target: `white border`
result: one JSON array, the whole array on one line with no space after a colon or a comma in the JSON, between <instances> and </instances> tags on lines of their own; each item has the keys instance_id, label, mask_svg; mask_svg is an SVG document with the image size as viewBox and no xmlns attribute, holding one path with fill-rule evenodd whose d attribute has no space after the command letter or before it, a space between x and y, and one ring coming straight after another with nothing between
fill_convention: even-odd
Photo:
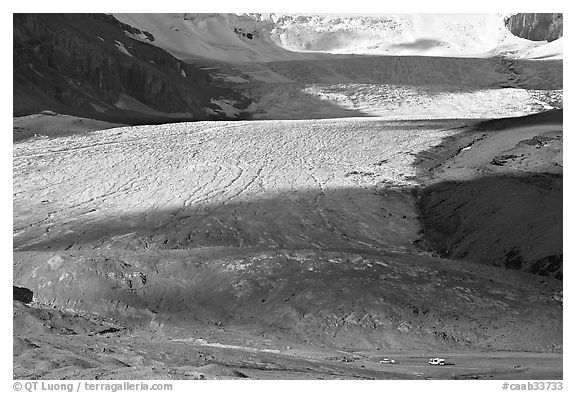
<instances>
[{"instance_id":1,"label":"white border","mask_svg":"<svg viewBox=\"0 0 576 393\"><path fill-rule=\"evenodd\" d=\"M378 14L391 13L505 13L528 12L563 12L570 22L571 14L566 14L566 3L548 2L540 0L485 1L393 1L351 0L335 3L327 1L293 0L278 2L259 0L228 0L216 2L184 1L157 2L100 0L92 3L74 1L33 1L12 2L1 15L2 36L5 40L5 46L10 47L12 40L12 12L215 12L238 13L246 12ZM354 391L358 389L367 389L371 392L422 390L422 389L445 392L500 392L502 383L498 381L249 381L174 381L174 392L189 392L196 388L238 392L271 391L301 389L325 389L335 392ZM12 324L6 322L10 315L12 294L9 290L12 272L12 88L3 90L2 99L3 121L5 125L2 132L1 176L2 192L2 222L0 232L4 281L1 286L2 312L5 322L2 326L4 349L12 340ZM568 109L564 121L567 132L564 139L565 201L571 202L574 192L574 168L572 156L574 133L571 111L572 73L567 71L564 80L564 106ZM564 320L564 389L568 390L573 379L569 369L573 369L571 358L575 343L572 337L574 293L570 285L565 285ZM570 246L573 232L571 226L574 210L570 203L564 203L564 242L565 246L564 282L569 284L574 277L572 263L574 254ZM2 380L7 391L12 391L12 351L5 351L2 360ZM564 70L574 70L569 42L572 36L572 26L569 22L564 25L565 59ZM3 85L12 87L12 60L6 55L2 65Z\"/></svg>"}]
</instances>

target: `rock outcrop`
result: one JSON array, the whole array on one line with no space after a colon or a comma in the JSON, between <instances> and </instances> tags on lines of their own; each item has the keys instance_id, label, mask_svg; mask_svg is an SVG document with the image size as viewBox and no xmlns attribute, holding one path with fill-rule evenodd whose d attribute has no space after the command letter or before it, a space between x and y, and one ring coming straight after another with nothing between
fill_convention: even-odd
<instances>
[{"instance_id":1,"label":"rock outcrop","mask_svg":"<svg viewBox=\"0 0 576 393\"><path fill-rule=\"evenodd\" d=\"M505 24L509 31L519 37L535 41L553 41L563 36L563 13L518 13L506 19Z\"/></svg>"}]
</instances>

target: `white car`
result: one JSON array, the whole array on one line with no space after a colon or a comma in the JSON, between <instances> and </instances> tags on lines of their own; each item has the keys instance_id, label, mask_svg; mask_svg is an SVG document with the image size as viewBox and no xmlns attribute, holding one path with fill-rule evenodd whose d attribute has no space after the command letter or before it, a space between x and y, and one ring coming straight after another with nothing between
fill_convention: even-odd
<instances>
[{"instance_id":1,"label":"white car","mask_svg":"<svg viewBox=\"0 0 576 393\"><path fill-rule=\"evenodd\" d=\"M445 365L445 359L439 358L431 358L428 363L431 365Z\"/></svg>"}]
</instances>

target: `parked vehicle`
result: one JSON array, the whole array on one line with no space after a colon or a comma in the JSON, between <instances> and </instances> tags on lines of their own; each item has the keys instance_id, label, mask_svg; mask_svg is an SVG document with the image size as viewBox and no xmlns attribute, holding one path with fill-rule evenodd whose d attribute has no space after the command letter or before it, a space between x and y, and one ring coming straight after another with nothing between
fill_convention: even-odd
<instances>
[{"instance_id":1,"label":"parked vehicle","mask_svg":"<svg viewBox=\"0 0 576 393\"><path fill-rule=\"evenodd\" d=\"M385 364L394 364L397 362L393 359L383 358L385 359L380 360L380 362L378 363Z\"/></svg>"},{"instance_id":2,"label":"parked vehicle","mask_svg":"<svg viewBox=\"0 0 576 393\"><path fill-rule=\"evenodd\" d=\"M442 366L446 364L445 361L445 359L441 358L431 358L428 363L431 365L442 365Z\"/></svg>"}]
</instances>

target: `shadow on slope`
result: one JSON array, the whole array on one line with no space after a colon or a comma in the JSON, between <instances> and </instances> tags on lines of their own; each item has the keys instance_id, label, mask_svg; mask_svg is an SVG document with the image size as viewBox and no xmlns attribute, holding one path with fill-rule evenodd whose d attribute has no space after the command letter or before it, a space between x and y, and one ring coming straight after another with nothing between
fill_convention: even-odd
<instances>
[{"instance_id":1,"label":"shadow on slope","mask_svg":"<svg viewBox=\"0 0 576 393\"><path fill-rule=\"evenodd\" d=\"M476 128L480 128L487 132L498 131L503 131L512 128L539 126L548 126L552 125L559 126L563 125L563 109L556 109L534 114L518 117L503 118L480 122L476 126Z\"/></svg>"},{"instance_id":2,"label":"shadow on slope","mask_svg":"<svg viewBox=\"0 0 576 393\"><path fill-rule=\"evenodd\" d=\"M423 229L423 235L435 251L444 257L464 260L514 269L521 269L537 274L562 278L563 241L562 176L556 175L535 174L524 176L489 176L467 181L449 181L437 183L425 188L421 193L419 208Z\"/></svg>"},{"instance_id":3,"label":"shadow on slope","mask_svg":"<svg viewBox=\"0 0 576 393\"><path fill-rule=\"evenodd\" d=\"M18 250L57 250L104 247L139 249L186 249L204 247L255 247L263 249L287 248L291 249L314 248L321 250L344 249L371 252L382 250L398 250L414 249L412 242L417 239L418 225L414 212L414 202L411 191L383 184L378 188L350 188L303 191L289 190L245 200L234 200L228 203L210 202L181 208L153 210L109 216L96 217L97 212L75 213L63 221L52 223L48 231L43 227L25 230L14 237L14 248ZM371 176L370 173L351 172L348 176L355 177Z\"/></svg>"},{"instance_id":4,"label":"shadow on slope","mask_svg":"<svg viewBox=\"0 0 576 393\"><path fill-rule=\"evenodd\" d=\"M307 83L379 83L421 87L426 86L440 86L455 87L465 90L488 89L507 87L542 90L562 89L563 83L562 69L563 65L562 60L535 61L508 59L498 57L490 58L461 58L418 56L391 56L333 55L333 58L310 61L301 60L277 62L259 63L262 67L296 82ZM254 66L237 65L236 68L248 74Z\"/></svg>"},{"instance_id":5,"label":"shadow on slope","mask_svg":"<svg viewBox=\"0 0 576 393\"><path fill-rule=\"evenodd\" d=\"M397 44L392 46L392 48L397 49L403 49L422 50L424 51L430 49L440 46L445 42L434 39L423 39L421 38L409 43Z\"/></svg>"}]
</instances>

